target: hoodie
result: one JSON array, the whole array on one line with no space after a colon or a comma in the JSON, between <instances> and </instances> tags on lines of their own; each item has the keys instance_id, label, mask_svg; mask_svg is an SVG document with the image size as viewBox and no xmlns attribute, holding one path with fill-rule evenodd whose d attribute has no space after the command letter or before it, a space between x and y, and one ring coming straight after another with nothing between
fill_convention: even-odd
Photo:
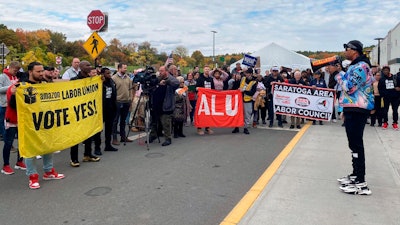
<instances>
[{"instance_id":1,"label":"hoodie","mask_svg":"<svg viewBox=\"0 0 400 225\"><path fill-rule=\"evenodd\" d=\"M4 73L0 75L0 107L7 107L7 102L6 93L8 88L13 84L17 83L18 80L17 77L9 73L8 69L4 69L3 71Z\"/></svg>"}]
</instances>

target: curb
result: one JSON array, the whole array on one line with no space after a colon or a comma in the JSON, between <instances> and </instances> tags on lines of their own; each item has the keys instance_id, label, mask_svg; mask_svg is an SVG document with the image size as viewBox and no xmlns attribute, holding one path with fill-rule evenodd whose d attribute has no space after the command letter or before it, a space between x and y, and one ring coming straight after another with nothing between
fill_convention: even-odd
<instances>
[{"instance_id":1,"label":"curb","mask_svg":"<svg viewBox=\"0 0 400 225\"><path fill-rule=\"evenodd\" d=\"M239 223L254 203L262 192L266 187L271 179L284 161L294 148L295 146L305 133L311 125L311 122L306 123L302 129L298 132L281 152L270 165L250 189L219 225L235 225Z\"/></svg>"}]
</instances>

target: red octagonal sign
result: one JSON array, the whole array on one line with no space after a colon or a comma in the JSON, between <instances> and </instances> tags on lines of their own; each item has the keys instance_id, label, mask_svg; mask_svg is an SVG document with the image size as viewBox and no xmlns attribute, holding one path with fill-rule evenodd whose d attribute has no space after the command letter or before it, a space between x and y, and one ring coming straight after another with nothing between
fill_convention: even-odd
<instances>
[{"instance_id":1,"label":"red octagonal sign","mask_svg":"<svg viewBox=\"0 0 400 225\"><path fill-rule=\"evenodd\" d=\"M95 10L91 11L87 18L87 24L91 30L95 31L99 31L105 24L105 15L99 10Z\"/></svg>"}]
</instances>

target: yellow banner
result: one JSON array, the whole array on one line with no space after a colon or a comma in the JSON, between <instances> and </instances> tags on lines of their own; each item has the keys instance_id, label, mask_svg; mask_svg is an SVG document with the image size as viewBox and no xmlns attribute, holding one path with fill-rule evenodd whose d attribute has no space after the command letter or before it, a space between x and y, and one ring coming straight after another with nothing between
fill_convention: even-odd
<instances>
[{"instance_id":1,"label":"yellow banner","mask_svg":"<svg viewBox=\"0 0 400 225\"><path fill-rule=\"evenodd\" d=\"M19 148L21 156L26 158L41 155L68 148L85 140L103 129L102 96L102 82L100 76L87 78L73 81L35 84L24 83L19 86L16 93L18 124L18 134Z\"/></svg>"}]
</instances>

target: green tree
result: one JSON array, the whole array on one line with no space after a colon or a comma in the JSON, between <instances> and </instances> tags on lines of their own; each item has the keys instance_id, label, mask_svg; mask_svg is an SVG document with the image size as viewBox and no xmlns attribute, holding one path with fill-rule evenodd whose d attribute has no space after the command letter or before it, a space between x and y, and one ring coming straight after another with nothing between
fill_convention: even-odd
<instances>
[{"instance_id":1,"label":"green tree","mask_svg":"<svg viewBox=\"0 0 400 225\"><path fill-rule=\"evenodd\" d=\"M188 57L185 57L184 59L187 63L186 67L187 66L191 68L188 69L191 70L197 65L194 59L190 57L186 56Z\"/></svg>"},{"instance_id":2,"label":"green tree","mask_svg":"<svg viewBox=\"0 0 400 225\"><path fill-rule=\"evenodd\" d=\"M48 47L47 51L55 53L64 53L66 49L66 45L67 43L65 34L57 32L53 32L49 30L50 38L50 43L48 46Z\"/></svg>"},{"instance_id":3,"label":"green tree","mask_svg":"<svg viewBox=\"0 0 400 225\"><path fill-rule=\"evenodd\" d=\"M40 62L45 65L46 65L48 61L47 60L47 56L45 52L44 52L42 48L38 47L36 47L29 51L23 56L21 60L22 60L23 64L27 65L35 61Z\"/></svg>"},{"instance_id":4,"label":"green tree","mask_svg":"<svg viewBox=\"0 0 400 225\"><path fill-rule=\"evenodd\" d=\"M135 53L138 46L138 44L133 42L126 44L122 46L122 51L127 57L127 63L130 64L134 64L134 60L132 56Z\"/></svg>"},{"instance_id":5,"label":"green tree","mask_svg":"<svg viewBox=\"0 0 400 225\"><path fill-rule=\"evenodd\" d=\"M15 31L12 30L7 28L4 24L0 24L0 43L4 43L7 46L13 46L17 48L18 48L18 38L15 32Z\"/></svg>"},{"instance_id":6,"label":"green tree","mask_svg":"<svg viewBox=\"0 0 400 225\"><path fill-rule=\"evenodd\" d=\"M148 42L142 42L138 47L138 57L137 61L138 65L142 66L151 65L157 63L155 60L155 56L157 53L157 49L153 47L150 46L152 45Z\"/></svg>"},{"instance_id":7,"label":"green tree","mask_svg":"<svg viewBox=\"0 0 400 225\"><path fill-rule=\"evenodd\" d=\"M72 42L68 42L67 41L65 50L64 55L68 57L72 57L85 58L89 59L89 57L83 46L84 41L80 40L77 41ZM72 58L71 59L72 62Z\"/></svg>"},{"instance_id":8,"label":"green tree","mask_svg":"<svg viewBox=\"0 0 400 225\"><path fill-rule=\"evenodd\" d=\"M202 51L197 50L193 52L191 56L192 60L193 58L194 60L195 65L193 66L197 66L201 67L204 66L204 57L202 53L200 52Z\"/></svg>"}]
</instances>

